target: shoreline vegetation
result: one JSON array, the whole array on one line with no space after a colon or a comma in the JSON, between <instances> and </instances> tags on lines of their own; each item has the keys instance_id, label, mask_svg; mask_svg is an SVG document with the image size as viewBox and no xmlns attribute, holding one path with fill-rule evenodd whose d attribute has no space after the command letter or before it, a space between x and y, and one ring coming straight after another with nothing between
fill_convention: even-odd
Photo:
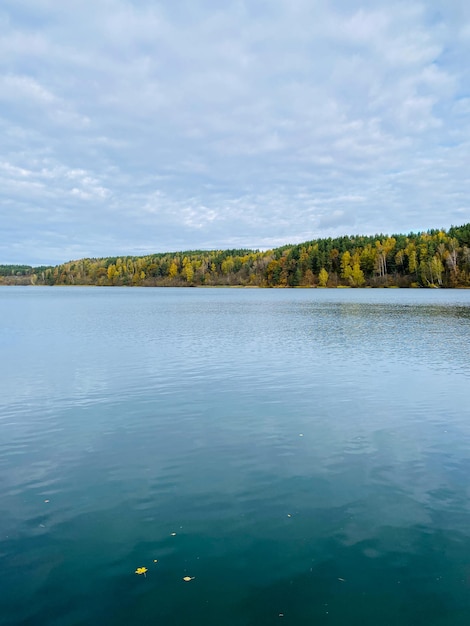
<instances>
[{"instance_id":1,"label":"shoreline vegetation","mask_svg":"<svg viewBox=\"0 0 470 626\"><path fill-rule=\"evenodd\" d=\"M318 239L295 245L287 245L266 251L240 249L205 251L200 250L170 253L159 253L142 256L129 256L81 259L54 266L0 265L0 285L50 285L179 287L184 286L229 287L381 287L470 288L470 223L462 226L405 235L348 236Z\"/></svg>"}]
</instances>

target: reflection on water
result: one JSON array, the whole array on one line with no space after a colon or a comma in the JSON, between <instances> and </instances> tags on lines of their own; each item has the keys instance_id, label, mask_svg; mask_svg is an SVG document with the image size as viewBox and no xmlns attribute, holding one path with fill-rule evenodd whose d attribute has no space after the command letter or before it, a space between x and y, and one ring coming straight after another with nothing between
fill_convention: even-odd
<instances>
[{"instance_id":1,"label":"reflection on water","mask_svg":"<svg viewBox=\"0 0 470 626\"><path fill-rule=\"evenodd\" d=\"M0 624L174 624L215 625L322 624L457 625L470 623L469 387L470 291L146 289L53 288L4 288L0 290L1 393L0 398L0 556ZM140 565L149 568L145 577L133 574Z\"/></svg>"}]
</instances>

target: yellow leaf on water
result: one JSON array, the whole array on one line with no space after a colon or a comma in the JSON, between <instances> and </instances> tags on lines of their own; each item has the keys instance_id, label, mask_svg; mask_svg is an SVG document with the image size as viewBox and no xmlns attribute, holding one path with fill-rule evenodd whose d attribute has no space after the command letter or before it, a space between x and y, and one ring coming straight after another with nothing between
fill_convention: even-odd
<instances>
[{"instance_id":1,"label":"yellow leaf on water","mask_svg":"<svg viewBox=\"0 0 470 626\"><path fill-rule=\"evenodd\" d=\"M138 567L135 572L136 574L141 575L143 574L145 576L148 569L145 567Z\"/></svg>"},{"instance_id":2,"label":"yellow leaf on water","mask_svg":"<svg viewBox=\"0 0 470 626\"><path fill-rule=\"evenodd\" d=\"M184 577L183 576L183 581L188 582L192 580L194 580L195 577L191 577L188 576Z\"/></svg>"}]
</instances>

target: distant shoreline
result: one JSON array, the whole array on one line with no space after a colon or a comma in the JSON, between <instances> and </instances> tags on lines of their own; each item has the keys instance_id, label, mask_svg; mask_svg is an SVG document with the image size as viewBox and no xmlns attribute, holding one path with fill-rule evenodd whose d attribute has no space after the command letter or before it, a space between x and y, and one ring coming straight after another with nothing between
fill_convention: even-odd
<instances>
[{"instance_id":1,"label":"distant shoreline","mask_svg":"<svg viewBox=\"0 0 470 626\"><path fill-rule=\"evenodd\" d=\"M365 236L358 235L312 240L301 244L285 246L266 251L239 249L203 251L199 250L168 253L157 253L139 257L129 256L78 259L55 266L0 265L0 283L7 284L65 286L215 287L241 288L470 288L470 223L444 231L437 229L419 233Z\"/></svg>"},{"instance_id":2,"label":"distant shoreline","mask_svg":"<svg viewBox=\"0 0 470 626\"><path fill-rule=\"evenodd\" d=\"M328 286L323 287L319 286L269 286L247 285L102 285L84 284L66 285L62 284L54 285L49 285L25 283L13 283L9 284L0 282L0 287L56 288L90 288L115 289L117 288L124 289L229 289L266 290L335 290L339 289L364 290L390 289L411 290L428 290L432 289L445 290L469 290L470 286L460 285L453 287L419 286L407 286L385 285L355 287L346 285Z\"/></svg>"}]
</instances>

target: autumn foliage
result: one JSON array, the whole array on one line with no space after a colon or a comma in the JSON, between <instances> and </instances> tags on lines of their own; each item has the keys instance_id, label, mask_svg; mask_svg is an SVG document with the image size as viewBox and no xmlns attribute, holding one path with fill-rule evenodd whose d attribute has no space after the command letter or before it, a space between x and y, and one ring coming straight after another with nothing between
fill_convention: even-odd
<instances>
[{"instance_id":1,"label":"autumn foliage","mask_svg":"<svg viewBox=\"0 0 470 626\"><path fill-rule=\"evenodd\" d=\"M127 256L75 260L54 267L0 266L0 282L8 284L134 286L201 286L324 287L350 286L449 287L470 286L470 223L460 227L403 235L349 236L319 239L296 245L288 245L268 251L240 250L189 251L185 252L153 254L139 257Z\"/></svg>"}]
</instances>

